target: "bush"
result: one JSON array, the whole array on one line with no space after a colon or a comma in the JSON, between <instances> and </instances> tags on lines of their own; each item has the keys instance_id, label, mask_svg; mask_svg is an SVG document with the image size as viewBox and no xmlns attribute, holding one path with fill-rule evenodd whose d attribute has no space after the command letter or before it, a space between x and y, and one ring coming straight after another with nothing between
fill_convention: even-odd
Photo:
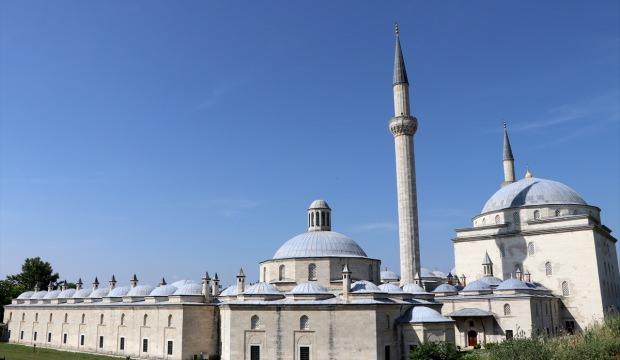
<instances>
[{"instance_id":1,"label":"bush","mask_svg":"<svg viewBox=\"0 0 620 360\"><path fill-rule=\"evenodd\" d=\"M455 360L460 358L460 355L454 344L452 344L441 342L430 342L421 345L411 351L409 356L410 360Z\"/></svg>"}]
</instances>

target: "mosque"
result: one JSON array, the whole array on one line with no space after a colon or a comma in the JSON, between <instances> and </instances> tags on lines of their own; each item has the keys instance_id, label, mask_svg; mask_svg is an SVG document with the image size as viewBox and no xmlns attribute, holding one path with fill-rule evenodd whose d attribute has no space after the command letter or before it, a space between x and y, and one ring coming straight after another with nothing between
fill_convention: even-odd
<instances>
[{"instance_id":1,"label":"mosque","mask_svg":"<svg viewBox=\"0 0 620 360\"><path fill-rule=\"evenodd\" d=\"M529 171L520 181L515 178L514 159L506 128L504 132L503 161L504 181L472 221L472 227L457 230L453 239L455 266L448 274L420 267L414 140L418 121L410 112L409 85L397 27L393 85L395 115L388 122L395 143L400 261L400 275L388 270L381 271L381 261L368 255L352 238L332 230L332 210L325 200L312 201L306 213L308 230L286 241L270 258L259 263L259 281L251 283L240 269L235 284L222 290L218 276L203 275L201 281L183 280L168 284L163 278L157 286L141 284L135 274L127 286L118 285L114 275L105 286L96 277L90 287L78 280L76 289L68 289L65 284L49 284L47 290L36 288L20 295L4 308L9 342L80 352L96 353L141 359L292 359L299 360L346 359L406 359L410 351L424 342L446 341L465 348L538 333L550 335L578 331L604 318L609 311L620 308L620 280L615 242L610 229L601 223L600 211L563 183L534 177Z\"/></svg>"}]
</instances>

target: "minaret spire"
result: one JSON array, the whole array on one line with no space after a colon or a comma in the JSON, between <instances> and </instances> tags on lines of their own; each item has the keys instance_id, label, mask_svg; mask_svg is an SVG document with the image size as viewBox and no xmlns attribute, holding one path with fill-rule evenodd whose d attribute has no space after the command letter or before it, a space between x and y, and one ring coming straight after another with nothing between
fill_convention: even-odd
<instances>
[{"instance_id":1,"label":"minaret spire","mask_svg":"<svg viewBox=\"0 0 620 360\"><path fill-rule=\"evenodd\" d=\"M507 126L506 121L503 124L504 129L503 148L503 160L504 178L504 182L502 183L502 187L510 184L516 181L515 180L514 159L508 135Z\"/></svg>"},{"instance_id":2,"label":"minaret spire","mask_svg":"<svg viewBox=\"0 0 620 360\"><path fill-rule=\"evenodd\" d=\"M394 109L394 116L390 119L389 128L394 137L395 145L399 228L401 284L414 283L420 271L419 238L416 182L414 149L413 136L417 129L417 119L410 115L409 86L400 40L400 27L395 23L395 32L396 38L393 83Z\"/></svg>"}]
</instances>

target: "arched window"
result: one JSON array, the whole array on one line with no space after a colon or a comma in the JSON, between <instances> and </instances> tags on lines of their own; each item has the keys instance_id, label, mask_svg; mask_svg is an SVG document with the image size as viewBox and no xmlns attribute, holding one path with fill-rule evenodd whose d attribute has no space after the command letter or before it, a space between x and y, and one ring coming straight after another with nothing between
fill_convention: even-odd
<instances>
[{"instance_id":1,"label":"arched window","mask_svg":"<svg viewBox=\"0 0 620 360\"><path fill-rule=\"evenodd\" d=\"M251 329L254 330L259 328L260 326L260 320L258 316L257 315L253 315L251 318Z\"/></svg>"},{"instance_id":2,"label":"arched window","mask_svg":"<svg viewBox=\"0 0 620 360\"><path fill-rule=\"evenodd\" d=\"M520 272L521 272L521 266L519 264L515 264L514 269L515 273Z\"/></svg>"},{"instance_id":3,"label":"arched window","mask_svg":"<svg viewBox=\"0 0 620 360\"><path fill-rule=\"evenodd\" d=\"M12 319L12 312L10 312L9 315L9 321L13 320Z\"/></svg>"},{"instance_id":4,"label":"arched window","mask_svg":"<svg viewBox=\"0 0 620 360\"><path fill-rule=\"evenodd\" d=\"M304 315L300 317L300 330L309 330L309 320L308 316Z\"/></svg>"},{"instance_id":5,"label":"arched window","mask_svg":"<svg viewBox=\"0 0 620 360\"><path fill-rule=\"evenodd\" d=\"M387 313L386 315L386 328L389 329L390 329L390 317Z\"/></svg>"},{"instance_id":6,"label":"arched window","mask_svg":"<svg viewBox=\"0 0 620 360\"><path fill-rule=\"evenodd\" d=\"M266 273L267 270L265 266L263 269L263 281L266 282L267 282Z\"/></svg>"},{"instance_id":7,"label":"arched window","mask_svg":"<svg viewBox=\"0 0 620 360\"><path fill-rule=\"evenodd\" d=\"M326 222L325 212L321 212L321 225L324 226L325 226Z\"/></svg>"},{"instance_id":8,"label":"arched window","mask_svg":"<svg viewBox=\"0 0 620 360\"><path fill-rule=\"evenodd\" d=\"M279 268L279 277L278 277L280 281L284 280L285 278L285 265L280 265Z\"/></svg>"},{"instance_id":9,"label":"arched window","mask_svg":"<svg viewBox=\"0 0 620 360\"><path fill-rule=\"evenodd\" d=\"M314 263L310 263L308 267L308 280L311 281L315 281L316 279L316 266Z\"/></svg>"},{"instance_id":10,"label":"arched window","mask_svg":"<svg viewBox=\"0 0 620 360\"><path fill-rule=\"evenodd\" d=\"M540 219L540 212L539 210L535 210L534 213L534 219Z\"/></svg>"},{"instance_id":11,"label":"arched window","mask_svg":"<svg viewBox=\"0 0 620 360\"><path fill-rule=\"evenodd\" d=\"M570 295L570 291L568 283L565 281L561 283L562 295L564 296L568 296Z\"/></svg>"},{"instance_id":12,"label":"arched window","mask_svg":"<svg viewBox=\"0 0 620 360\"><path fill-rule=\"evenodd\" d=\"M49 316L49 322L52 323L53 319L53 313L50 313Z\"/></svg>"},{"instance_id":13,"label":"arched window","mask_svg":"<svg viewBox=\"0 0 620 360\"><path fill-rule=\"evenodd\" d=\"M372 281L374 277L373 275L374 275L373 269L372 265L368 265L369 280Z\"/></svg>"},{"instance_id":14,"label":"arched window","mask_svg":"<svg viewBox=\"0 0 620 360\"><path fill-rule=\"evenodd\" d=\"M311 215L312 214L308 213L308 227L312 226L311 225Z\"/></svg>"},{"instance_id":15,"label":"arched window","mask_svg":"<svg viewBox=\"0 0 620 360\"><path fill-rule=\"evenodd\" d=\"M552 274L552 266L550 262L546 262L545 265L545 271L547 276L553 275Z\"/></svg>"},{"instance_id":16,"label":"arched window","mask_svg":"<svg viewBox=\"0 0 620 360\"><path fill-rule=\"evenodd\" d=\"M102 325L103 325L104 318L104 314L100 314L100 320L99 324Z\"/></svg>"},{"instance_id":17,"label":"arched window","mask_svg":"<svg viewBox=\"0 0 620 360\"><path fill-rule=\"evenodd\" d=\"M330 223L330 213L328 212L326 216L326 220L327 220L326 224L327 226L331 226Z\"/></svg>"},{"instance_id":18,"label":"arched window","mask_svg":"<svg viewBox=\"0 0 620 360\"><path fill-rule=\"evenodd\" d=\"M82 324L85 324L85 314L82 314L81 321Z\"/></svg>"},{"instance_id":19,"label":"arched window","mask_svg":"<svg viewBox=\"0 0 620 360\"><path fill-rule=\"evenodd\" d=\"M25 321L25 313L22 313L22 321Z\"/></svg>"},{"instance_id":20,"label":"arched window","mask_svg":"<svg viewBox=\"0 0 620 360\"><path fill-rule=\"evenodd\" d=\"M169 324L166 326L171 327L172 323L172 314L169 314L168 317L168 322L167 324Z\"/></svg>"},{"instance_id":21,"label":"arched window","mask_svg":"<svg viewBox=\"0 0 620 360\"><path fill-rule=\"evenodd\" d=\"M533 256L535 253L535 248L533 242L529 242L527 248L528 252L528 256Z\"/></svg>"},{"instance_id":22,"label":"arched window","mask_svg":"<svg viewBox=\"0 0 620 360\"><path fill-rule=\"evenodd\" d=\"M123 326L125 321L125 314L121 314L120 325Z\"/></svg>"},{"instance_id":23,"label":"arched window","mask_svg":"<svg viewBox=\"0 0 620 360\"><path fill-rule=\"evenodd\" d=\"M69 314L65 313L64 318L64 323L68 323L68 315Z\"/></svg>"},{"instance_id":24,"label":"arched window","mask_svg":"<svg viewBox=\"0 0 620 360\"><path fill-rule=\"evenodd\" d=\"M495 217L495 224L500 224L500 217L501 216L497 215Z\"/></svg>"},{"instance_id":25,"label":"arched window","mask_svg":"<svg viewBox=\"0 0 620 360\"><path fill-rule=\"evenodd\" d=\"M486 218L483 218L482 221L482 225L485 225L486 223Z\"/></svg>"},{"instance_id":26,"label":"arched window","mask_svg":"<svg viewBox=\"0 0 620 360\"><path fill-rule=\"evenodd\" d=\"M514 212L513 215L513 220L515 224L518 224L520 221L519 213L518 212Z\"/></svg>"},{"instance_id":27,"label":"arched window","mask_svg":"<svg viewBox=\"0 0 620 360\"><path fill-rule=\"evenodd\" d=\"M506 316L510 316L511 314L511 308L509 304L504 304L503 309L505 317Z\"/></svg>"},{"instance_id":28,"label":"arched window","mask_svg":"<svg viewBox=\"0 0 620 360\"><path fill-rule=\"evenodd\" d=\"M147 326L148 315L146 314L144 314L143 319L143 326Z\"/></svg>"},{"instance_id":29,"label":"arched window","mask_svg":"<svg viewBox=\"0 0 620 360\"><path fill-rule=\"evenodd\" d=\"M38 313L35 313L35 322L39 321L38 320Z\"/></svg>"},{"instance_id":30,"label":"arched window","mask_svg":"<svg viewBox=\"0 0 620 360\"><path fill-rule=\"evenodd\" d=\"M555 212L555 216L558 217L559 217L561 213L560 209L556 209Z\"/></svg>"},{"instance_id":31,"label":"arched window","mask_svg":"<svg viewBox=\"0 0 620 360\"><path fill-rule=\"evenodd\" d=\"M311 214L310 212L311 218L311 226L314 226L315 222L314 212L312 212Z\"/></svg>"}]
</instances>

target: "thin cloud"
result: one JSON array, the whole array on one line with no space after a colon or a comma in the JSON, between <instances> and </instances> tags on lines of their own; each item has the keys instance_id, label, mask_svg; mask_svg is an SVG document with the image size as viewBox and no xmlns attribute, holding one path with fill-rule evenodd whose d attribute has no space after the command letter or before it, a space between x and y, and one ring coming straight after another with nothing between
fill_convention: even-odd
<instances>
[{"instance_id":1,"label":"thin cloud","mask_svg":"<svg viewBox=\"0 0 620 360\"><path fill-rule=\"evenodd\" d=\"M581 128L585 128L595 125L600 125L609 122L615 122L620 120L620 113L619 96L618 92L613 92L597 97L571 104L567 104L549 109L544 120L533 121L516 127L512 127L511 131L523 131L523 132L540 130L551 127L556 127L566 123L579 122L588 126L581 126Z\"/></svg>"},{"instance_id":2,"label":"thin cloud","mask_svg":"<svg viewBox=\"0 0 620 360\"><path fill-rule=\"evenodd\" d=\"M198 104L196 108L198 110L202 110L209 109L214 107L223 101L226 97L229 94L236 88L237 84L233 82L227 82L227 83L219 85L209 90L205 100Z\"/></svg>"},{"instance_id":3,"label":"thin cloud","mask_svg":"<svg viewBox=\"0 0 620 360\"><path fill-rule=\"evenodd\" d=\"M353 227L353 231L355 232L378 231L393 231L397 230L397 226L396 223L390 222L374 222L376 223L371 223L361 224Z\"/></svg>"}]
</instances>

